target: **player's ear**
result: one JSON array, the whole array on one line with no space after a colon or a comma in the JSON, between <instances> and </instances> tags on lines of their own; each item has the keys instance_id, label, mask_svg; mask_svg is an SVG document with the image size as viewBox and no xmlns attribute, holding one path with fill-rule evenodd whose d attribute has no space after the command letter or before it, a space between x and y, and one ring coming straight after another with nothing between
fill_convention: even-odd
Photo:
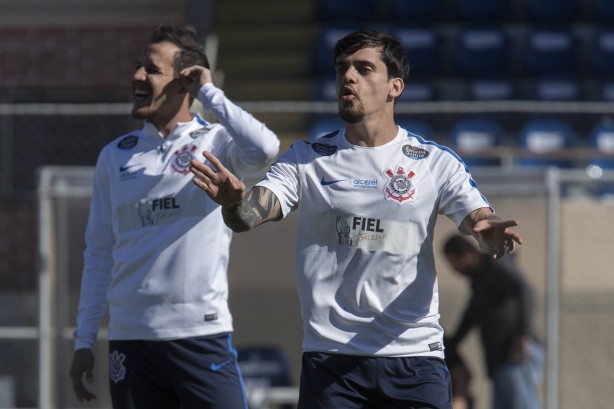
<instances>
[{"instance_id":1,"label":"player's ear","mask_svg":"<svg viewBox=\"0 0 614 409\"><path fill-rule=\"evenodd\" d=\"M404 88L404 82L401 78L397 77L395 78L394 78L390 81L390 85L389 96L394 99L398 98L401 94Z\"/></svg>"}]
</instances>

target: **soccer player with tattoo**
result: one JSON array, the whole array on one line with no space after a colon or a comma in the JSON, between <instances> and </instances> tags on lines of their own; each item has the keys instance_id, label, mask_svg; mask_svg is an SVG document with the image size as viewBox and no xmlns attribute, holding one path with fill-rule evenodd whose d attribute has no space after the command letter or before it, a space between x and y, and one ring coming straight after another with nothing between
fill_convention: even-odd
<instances>
[{"instance_id":1,"label":"soccer player with tattoo","mask_svg":"<svg viewBox=\"0 0 614 409\"><path fill-rule=\"evenodd\" d=\"M339 114L346 126L312 142L297 142L273 164L264 179L249 191L210 151L203 154L213 168L193 159L194 183L221 205L225 223L237 232L249 230L265 222L279 220L293 211L298 211L296 275L304 329L303 356L299 409L430 408L451 409L450 377L444 362L443 330L439 323L439 297L432 242L435 220L442 213L454 221L461 232L475 237L482 251L498 259L523 241L511 228L519 224L514 220L501 220L478 189L462 160L449 149L410 133L394 124L394 104L403 91L409 68L405 51L397 39L372 31L358 31L340 39L334 49Z\"/></svg>"}]
</instances>

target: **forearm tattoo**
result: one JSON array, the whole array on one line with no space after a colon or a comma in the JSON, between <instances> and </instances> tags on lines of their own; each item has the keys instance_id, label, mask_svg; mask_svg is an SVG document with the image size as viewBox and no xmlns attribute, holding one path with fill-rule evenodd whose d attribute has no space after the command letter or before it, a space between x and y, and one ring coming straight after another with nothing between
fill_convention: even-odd
<instances>
[{"instance_id":1,"label":"forearm tattoo","mask_svg":"<svg viewBox=\"0 0 614 409\"><path fill-rule=\"evenodd\" d=\"M268 189L257 186L247 193L243 200L239 203L231 208L223 209L223 214L226 224L235 232L247 231L267 221L274 221L282 218L281 207L277 197Z\"/></svg>"}]
</instances>

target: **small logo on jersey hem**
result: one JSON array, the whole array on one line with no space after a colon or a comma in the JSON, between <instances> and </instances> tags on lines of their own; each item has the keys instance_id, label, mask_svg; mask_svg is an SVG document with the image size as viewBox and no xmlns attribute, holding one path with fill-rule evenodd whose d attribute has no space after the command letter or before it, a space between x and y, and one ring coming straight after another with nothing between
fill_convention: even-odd
<instances>
[{"instance_id":1,"label":"small logo on jersey hem","mask_svg":"<svg viewBox=\"0 0 614 409\"><path fill-rule=\"evenodd\" d=\"M327 186L333 184L334 184L345 181L348 179L329 180L325 180L325 177L323 176L320 181L321 185L323 186Z\"/></svg>"},{"instance_id":2,"label":"small logo on jersey hem","mask_svg":"<svg viewBox=\"0 0 614 409\"><path fill-rule=\"evenodd\" d=\"M428 344L429 350L432 351L441 350L443 349L441 344L440 342L436 342L434 343Z\"/></svg>"},{"instance_id":3,"label":"small logo on jersey hem","mask_svg":"<svg viewBox=\"0 0 614 409\"><path fill-rule=\"evenodd\" d=\"M113 351L109 357L109 366L110 380L115 383L125 379L126 372L126 368L124 364L126 357L124 353L118 353L117 351Z\"/></svg>"},{"instance_id":4,"label":"small logo on jersey hem","mask_svg":"<svg viewBox=\"0 0 614 409\"><path fill-rule=\"evenodd\" d=\"M405 145L402 147L402 151L408 158L418 160L423 159L429 156L429 152L424 149L420 148L410 145Z\"/></svg>"},{"instance_id":5,"label":"small logo on jersey hem","mask_svg":"<svg viewBox=\"0 0 614 409\"><path fill-rule=\"evenodd\" d=\"M211 363L211 369L214 371L218 371L231 362L232 362L232 359L228 359L228 360L222 362L218 364L214 362Z\"/></svg>"},{"instance_id":6,"label":"small logo on jersey hem","mask_svg":"<svg viewBox=\"0 0 614 409\"><path fill-rule=\"evenodd\" d=\"M401 204L411 201L415 201L416 189L411 179L416 175L412 169L408 172L401 166L397 166L396 170L388 169L383 173L389 177L389 178L384 187L384 192L386 200L393 200Z\"/></svg>"}]
</instances>

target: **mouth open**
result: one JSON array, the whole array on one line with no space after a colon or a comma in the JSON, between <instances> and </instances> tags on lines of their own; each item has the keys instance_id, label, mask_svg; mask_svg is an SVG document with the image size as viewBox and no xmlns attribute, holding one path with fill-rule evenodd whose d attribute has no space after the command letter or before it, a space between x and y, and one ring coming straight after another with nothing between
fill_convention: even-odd
<instances>
[{"instance_id":1,"label":"mouth open","mask_svg":"<svg viewBox=\"0 0 614 409\"><path fill-rule=\"evenodd\" d=\"M135 101L141 101L145 100L149 98L150 94L148 91L140 89L135 89L133 93L133 94Z\"/></svg>"},{"instance_id":2,"label":"mouth open","mask_svg":"<svg viewBox=\"0 0 614 409\"><path fill-rule=\"evenodd\" d=\"M341 90L340 95L341 99L345 101L350 101L356 98L352 88L348 87L343 87Z\"/></svg>"}]
</instances>

